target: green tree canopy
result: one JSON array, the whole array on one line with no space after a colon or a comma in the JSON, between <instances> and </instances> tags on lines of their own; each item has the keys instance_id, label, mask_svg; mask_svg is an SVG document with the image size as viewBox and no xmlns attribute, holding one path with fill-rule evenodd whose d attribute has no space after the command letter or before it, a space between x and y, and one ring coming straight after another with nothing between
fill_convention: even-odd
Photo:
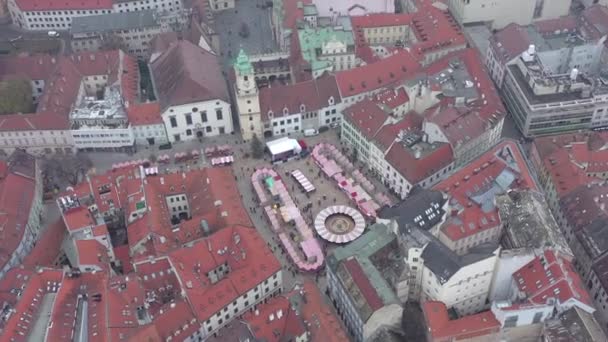
<instances>
[{"instance_id":1,"label":"green tree canopy","mask_svg":"<svg viewBox=\"0 0 608 342\"><path fill-rule=\"evenodd\" d=\"M33 102L32 88L29 80L25 79L12 79L0 82L0 114L29 113L33 112L35 108Z\"/></svg>"}]
</instances>

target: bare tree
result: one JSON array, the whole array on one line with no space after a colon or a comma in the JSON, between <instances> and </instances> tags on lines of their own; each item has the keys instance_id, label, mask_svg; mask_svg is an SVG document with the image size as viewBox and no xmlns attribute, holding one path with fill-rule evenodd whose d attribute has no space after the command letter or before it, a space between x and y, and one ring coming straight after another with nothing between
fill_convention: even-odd
<instances>
[{"instance_id":1,"label":"bare tree","mask_svg":"<svg viewBox=\"0 0 608 342\"><path fill-rule=\"evenodd\" d=\"M71 185L75 185L79 183L86 173L93 165L93 163L87 155L83 153L78 153L76 154L57 154L46 160L43 166L43 170L48 177L55 180L56 183L67 183Z\"/></svg>"}]
</instances>

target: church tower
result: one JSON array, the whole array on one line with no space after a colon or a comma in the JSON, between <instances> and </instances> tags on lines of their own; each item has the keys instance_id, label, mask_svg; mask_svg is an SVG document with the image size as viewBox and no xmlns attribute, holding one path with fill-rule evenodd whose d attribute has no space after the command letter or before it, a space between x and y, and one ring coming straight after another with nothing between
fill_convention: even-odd
<instances>
[{"instance_id":1,"label":"church tower","mask_svg":"<svg viewBox=\"0 0 608 342\"><path fill-rule=\"evenodd\" d=\"M234 68L236 77L235 94L239 116L239 122L243 139L248 140L252 139L253 135L257 135L259 139L263 139L262 132L262 125L259 100L259 92L255 80L253 67L246 53L241 49L234 64Z\"/></svg>"}]
</instances>

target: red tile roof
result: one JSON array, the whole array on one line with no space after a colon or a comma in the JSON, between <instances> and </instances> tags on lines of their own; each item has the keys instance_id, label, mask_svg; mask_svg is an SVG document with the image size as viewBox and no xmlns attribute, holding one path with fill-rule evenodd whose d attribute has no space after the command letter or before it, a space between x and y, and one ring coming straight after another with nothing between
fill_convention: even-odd
<instances>
[{"instance_id":1,"label":"red tile roof","mask_svg":"<svg viewBox=\"0 0 608 342\"><path fill-rule=\"evenodd\" d=\"M0 241L2 241L2 247L0 250L0 270L10 261L24 237L26 229L30 229L28 225L30 211L35 200L36 192L35 194L36 183L35 179L26 176L20 173L15 173L12 169L10 161L9 164L9 172L4 178L0 180L0 227L2 227L0 234Z\"/></svg>"},{"instance_id":2,"label":"red tile roof","mask_svg":"<svg viewBox=\"0 0 608 342\"><path fill-rule=\"evenodd\" d=\"M375 13L362 16L355 16L351 17L351 21L353 28L358 56L361 51L365 55L369 55L369 51L365 47L369 45L365 39L364 28L376 28L398 26L407 26L416 37L416 41L410 44L409 50L419 58L423 58L427 52L428 53L446 48L452 48L456 46L461 46L464 48L466 44L466 40L463 35L458 24L451 15L447 9L443 10L430 3L419 3L416 12L395 14L387 13Z\"/></svg>"},{"instance_id":3,"label":"red tile roof","mask_svg":"<svg viewBox=\"0 0 608 342\"><path fill-rule=\"evenodd\" d=\"M131 262L129 246L127 245L123 245L121 246L115 247L113 248L114 254L116 258L121 264L123 268L123 273L128 274L134 271L134 270L133 266Z\"/></svg>"},{"instance_id":4,"label":"red tile roof","mask_svg":"<svg viewBox=\"0 0 608 342\"><path fill-rule=\"evenodd\" d=\"M238 297L252 289L281 270L281 265L272 253L264 240L255 229L239 226L233 226L216 232L210 236L198 241L190 248L185 248L171 252L170 258L181 284L185 285L186 295L200 321L205 321L220 309L231 303ZM230 272L222 279L214 284L206 277L201 277L200 274L204 274L224 263L228 265ZM140 264L136 266L139 272ZM226 252L217 252L224 249Z\"/></svg>"},{"instance_id":5,"label":"red tile roof","mask_svg":"<svg viewBox=\"0 0 608 342\"><path fill-rule=\"evenodd\" d=\"M55 223L48 226L41 235L36 245L23 261L22 266L27 269L34 269L38 267L53 267L55 262L61 253L61 247L63 240L66 235L66 228L63 220L59 219Z\"/></svg>"},{"instance_id":6,"label":"red tile roof","mask_svg":"<svg viewBox=\"0 0 608 342\"><path fill-rule=\"evenodd\" d=\"M229 102L229 97L226 82L222 74L220 64L217 56L185 40L181 40L171 43L168 49L151 63L150 67L152 76L154 80L155 88L163 110L170 106L206 101L221 100ZM206 68L201 68L202 64Z\"/></svg>"},{"instance_id":7,"label":"red tile roof","mask_svg":"<svg viewBox=\"0 0 608 342\"><path fill-rule=\"evenodd\" d=\"M386 161L400 174L412 184L416 184L422 181L446 167L454 160L451 145L444 143L435 143L428 152L422 152L421 157L417 159L413 150L404 146L403 143L394 143L391 147L385 157Z\"/></svg>"},{"instance_id":8,"label":"red tile roof","mask_svg":"<svg viewBox=\"0 0 608 342\"><path fill-rule=\"evenodd\" d=\"M263 120L270 120L268 113L272 111L274 119L283 116L283 110L286 108L289 114L301 113L301 105L305 105L305 111L316 111L326 107L330 106L330 99L333 98L333 104L340 104L341 100L335 77L330 75L324 75L314 80L306 81L288 85L269 86L260 90L259 102Z\"/></svg>"},{"instance_id":9,"label":"red tile roof","mask_svg":"<svg viewBox=\"0 0 608 342\"><path fill-rule=\"evenodd\" d=\"M27 77L45 82L43 94L39 99L36 113L4 115L0 120L0 131L45 130L65 130L69 129L68 115L71 110L78 94L83 76L107 75L109 84L115 82L120 77L121 90L124 101L132 102L137 99L139 79L136 59L118 50L114 51L94 52L84 52L69 56L53 57L42 55L27 57L22 56L5 59L0 59L0 79L10 77Z\"/></svg>"},{"instance_id":10,"label":"red tile roof","mask_svg":"<svg viewBox=\"0 0 608 342\"><path fill-rule=\"evenodd\" d=\"M373 140L380 149L385 153L395 141L401 131L420 131L422 127L423 118L415 112L412 111L406 114L400 121L382 126L375 136Z\"/></svg>"},{"instance_id":11,"label":"red tile roof","mask_svg":"<svg viewBox=\"0 0 608 342\"><path fill-rule=\"evenodd\" d=\"M580 186L592 182L599 181L594 177L589 177L593 174L608 171L608 155L603 148L606 144L606 134L601 132L593 132L589 134L565 134L556 136L536 138L534 144L535 150L538 154L538 160L535 161L540 164L551 180L560 198L568 195Z\"/></svg>"},{"instance_id":12,"label":"red tile roof","mask_svg":"<svg viewBox=\"0 0 608 342\"><path fill-rule=\"evenodd\" d=\"M581 14L580 21L582 28L583 33L587 38L592 39L599 39L604 35L608 34L608 28L606 24L608 21L608 7L597 4L586 8Z\"/></svg>"},{"instance_id":13,"label":"red tile roof","mask_svg":"<svg viewBox=\"0 0 608 342\"><path fill-rule=\"evenodd\" d=\"M350 275L354 283L357 287L361 293L372 312L374 312L384 306L382 300L365 274L361 266L358 261L355 257L350 257L352 258L347 259L343 264L346 269Z\"/></svg>"},{"instance_id":14,"label":"red tile roof","mask_svg":"<svg viewBox=\"0 0 608 342\"><path fill-rule=\"evenodd\" d=\"M136 104L130 105L127 111L128 118L130 123L135 126L146 125L162 124L163 122L161 115L161 110L159 102L152 102L150 103L140 104Z\"/></svg>"},{"instance_id":15,"label":"red tile roof","mask_svg":"<svg viewBox=\"0 0 608 342\"><path fill-rule=\"evenodd\" d=\"M243 206L231 167L223 168L208 168L201 170L193 170L183 174L178 173L147 177L147 182L145 186L147 205L150 209L143 217L129 225L128 230L129 244L133 247L149 236L156 236L151 241L151 247L146 249L149 253L138 253L137 257L152 254L153 250L158 252L162 250L166 252L183 244L202 237L204 232L200 228L201 221L205 220L211 231L215 231L227 226L238 224L239 225L252 226L251 220ZM191 219L187 221L182 221L179 225L179 231L174 231L170 222L171 216L164 197L173 194L184 194L191 203L190 209ZM141 186L136 184L137 189Z\"/></svg>"},{"instance_id":16,"label":"red tile roof","mask_svg":"<svg viewBox=\"0 0 608 342\"><path fill-rule=\"evenodd\" d=\"M422 304L422 308L428 330L428 334L432 341L454 340L469 339L474 337L478 337L491 335L500 331L500 324L491 311L487 311L453 320L449 319L446 304L436 301L427 301Z\"/></svg>"},{"instance_id":17,"label":"red tile roof","mask_svg":"<svg viewBox=\"0 0 608 342\"><path fill-rule=\"evenodd\" d=\"M545 304L549 298L556 298L562 304L569 300L574 299L588 306L593 310L593 301L588 293L582 280L574 268L572 261L570 256L563 255L553 250L545 250L542 256L538 256L513 274L513 278L518 289L525 294L530 301L535 304Z\"/></svg>"},{"instance_id":18,"label":"red tile roof","mask_svg":"<svg viewBox=\"0 0 608 342\"><path fill-rule=\"evenodd\" d=\"M373 100L377 103L381 105L387 106L389 108L393 110L400 106L405 104L409 102L409 97L407 93L404 88L398 88L396 89L392 88L388 88L380 92L373 97Z\"/></svg>"},{"instance_id":19,"label":"red tile roof","mask_svg":"<svg viewBox=\"0 0 608 342\"><path fill-rule=\"evenodd\" d=\"M81 206L67 210L63 214L64 222L67 229L69 233L88 227L93 227L96 223L94 219L90 213L87 207Z\"/></svg>"},{"instance_id":20,"label":"red tile roof","mask_svg":"<svg viewBox=\"0 0 608 342\"><path fill-rule=\"evenodd\" d=\"M183 299L169 304L170 305L164 307L163 312L156 315L152 323L156 326L156 329L161 338L165 341L170 337L173 339L184 340L200 329L200 325L197 321L189 305Z\"/></svg>"},{"instance_id":21,"label":"red tile roof","mask_svg":"<svg viewBox=\"0 0 608 342\"><path fill-rule=\"evenodd\" d=\"M102 269L106 269L109 265L109 261L108 252L105 246L104 246L94 238L89 240L76 240L75 243L77 253L78 261L78 266L82 265L84 266L89 265L96 266Z\"/></svg>"},{"instance_id":22,"label":"red tile roof","mask_svg":"<svg viewBox=\"0 0 608 342\"><path fill-rule=\"evenodd\" d=\"M15 3L22 11L36 11L69 10L80 10L84 9L88 10L105 9L112 10L113 0L91 0L79 1L57 0L16 0Z\"/></svg>"},{"instance_id":23,"label":"red tile roof","mask_svg":"<svg viewBox=\"0 0 608 342\"><path fill-rule=\"evenodd\" d=\"M107 298L103 295L108 284L106 274L102 272L96 273L83 273L78 277L69 278L69 277L64 278L55 298L50 320L53 324L49 324L47 331L47 339L53 341L59 341L71 339L77 326L77 311L78 303L84 299L79 295L84 294L91 298L88 302L86 320L87 324L86 333L88 334L87 341L99 342L108 341L108 336L107 321L103 318L110 314L106 309L106 304ZM92 298L96 294L102 294L98 302Z\"/></svg>"},{"instance_id":24,"label":"red tile roof","mask_svg":"<svg viewBox=\"0 0 608 342\"><path fill-rule=\"evenodd\" d=\"M57 58L53 56L41 54L39 55L25 56L19 55L15 56L11 55L6 55L0 56L0 80L18 78L24 78L32 80L46 80L50 78L53 72L57 67Z\"/></svg>"},{"instance_id":25,"label":"red tile roof","mask_svg":"<svg viewBox=\"0 0 608 342\"><path fill-rule=\"evenodd\" d=\"M0 282L0 302L12 307L13 313L5 320L0 320L0 342L25 342L35 323L31 318L41 314L40 310L42 306L44 296L50 293L56 293L63 278L63 272L59 270L45 270L39 273L28 270L18 269L16 268L9 271ZM15 289L20 289L20 291L15 291Z\"/></svg>"},{"instance_id":26,"label":"red tile roof","mask_svg":"<svg viewBox=\"0 0 608 342\"><path fill-rule=\"evenodd\" d=\"M389 118L389 115L375 102L370 99L366 98L354 104L343 111L343 118L357 128L361 133L365 137L369 140L372 140L380 129L386 122Z\"/></svg>"},{"instance_id":27,"label":"red tile roof","mask_svg":"<svg viewBox=\"0 0 608 342\"><path fill-rule=\"evenodd\" d=\"M420 69L420 65L417 60L412 54L405 50L400 50L395 53L375 63L369 64L348 70L340 71L336 73L336 79L342 98L348 97L369 92L395 84L412 76Z\"/></svg>"},{"instance_id":28,"label":"red tile roof","mask_svg":"<svg viewBox=\"0 0 608 342\"><path fill-rule=\"evenodd\" d=\"M459 25L447 9L443 10L430 3L425 3L418 7L413 19L413 31L419 40L412 47L412 51L422 56L428 53L447 48L453 49L454 47L461 46L464 48L466 44L466 40L460 29Z\"/></svg>"},{"instance_id":29,"label":"red tile roof","mask_svg":"<svg viewBox=\"0 0 608 342\"><path fill-rule=\"evenodd\" d=\"M283 20L282 24L283 28L291 29L295 29L297 21L303 20L304 14L303 5L312 4L312 0L282 0L283 10ZM275 25L280 25L279 23L275 23Z\"/></svg>"},{"instance_id":30,"label":"red tile roof","mask_svg":"<svg viewBox=\"0 0 608 342\"><path fill-rule=\"evenodd\" d=\"M506 184L511 189L518 188L538 190L528 168L524 158L517 144L510 140L505 140L473 161L463 168L435 186L434 189L448 194L450 206L457 211L457 215L448 217L446 221L441 228L442 232L453 241L462 239L500 225L500 220L497 207L490 202L493 199L484 199L483 195L493 187L498 187L499 176L505 172L510 173L514 176L513 183Z\"/></svg>"},{"instance_id":31,"label":"red tile roof","mask_svg":"<svg viewBox=\"0 0 608 342\"><path fill-rule=\"evenodd\" d=\"M445 97L439 105L432 107L425 112L425 117L427 121L437 124L453 147L457 147L474 139L501 120L507 114L495 87L488 76L478 53L475 49L470 48L452 53L426 68L428 73L433 74L448 68L450 63L457 60L464 64L470 77L474 82L479 97L464 107L454 107L454 98Z\"/></svg>"},{"instance_id":32,"label":"red tile roof","mask_svg":"<svg viewBox=\"0 0 608 342\"><path fill-rule=\"evenodd\" d=\"M504 64L517 57L527 50L531 43L531 39L528 35L527 29L515 23L511 23L504 28L493 35L490 39L490 44L495 56L500 62Z\"/></svg>"},{"instance_id":33,"label":"red tile roof","mask_svg":"<svg viewBox=\"0 0 608 342\"><path fill-rule=\"evenodd\" d=\"M0 119L0 131L19 131L42 130L65 130L69 129L69 121L67 116L53 113L54 112L41 112L29 114L15 114L3 115Z\"/></svg>"},{"instance_id":34,"label":"red tile roof","mask_svg":"<svg viewBox=\"0 0 608 342\"><path fill-rule=\"evenodd\" d=\"M366 15L358 16L351 16L351 23L354 29L365 28L377 28L382 27L403 25L410 26L412 22L414 15L411 13L371 13Z\"/></svg>"},{"instance_id":35,"label":"red tile roof","mask_svg":"<svg viewBox=\"0 0 608 342\"><path fill-rule=\"evenodd\" d=\"M346 332L337 316L333 312L322 296L317 285L310 280L305 280L303 286L304 295L307 299L301 309L301 314L304 320L308 322L315 322L308 327L311 334L311 341L338 342L348 341Z\"/></svg>"},{"instance_id":36,"label":"red tile roof","mask_svg":"<svg viewBox=\"0 0 608 342\"><path fill-rule=\"evenodd\" d=\"M276 342L290 340L296 340L301 336L305 334L307 330L305 325L291 305L288 298L281 296L270 299L267 303L260 305L256 311L246 313L242 318L248 325L254 337L258 340L268 342Z\"/></svg>"}]
</instances>

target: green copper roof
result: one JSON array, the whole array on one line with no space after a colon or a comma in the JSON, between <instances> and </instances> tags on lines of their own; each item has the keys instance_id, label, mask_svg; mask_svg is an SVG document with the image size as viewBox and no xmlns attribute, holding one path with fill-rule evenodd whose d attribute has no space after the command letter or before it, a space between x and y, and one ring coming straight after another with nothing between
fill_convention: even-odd
<instances>
[{"instance_id":1,"label":"green copper roof","mask_svg":"<svg viewBox=\"0 0 608 342\"><path fill-rule=\"evenodd\" d=\"M247 54L245 53L243 49L241 49L238 55L234 64L234 67L238 70L240 74L253 74L253 67L251 63Z\"/></svg>"},{"instance_id":2,"label":"green copper roof","mask_svg":"<svg viewBox=\"0 0 608 342\"><path fill-rule=\"evenodd\" d=\"M348 46L354 46L354 41L352 31L336 30L331 27L315 28L306 28L298 30L300 44L303 57L311 66L314 71L329 68L332 66L332 62L325 60L320 60L317 55L317 49L321 49L323 45L331 41L337 41L343 43Z\"/></svg>"},{"instance_id":3,"label":"green copper roof","mask_svg":"<svg viewBox=\"0 0 608 342\"><path fill-rule=\"evenodd\" d=\"M367 228L368 231L356 240L344 246L335 249L330 255L327 260L327 265L335 272L339 264L351 257L355 257L372 285L385 305L399 301L391 287L384 278L382 271L375 267L370 259L372 256L396 239L396 235L384 224L377 223Z\"/></svg>"}]
</instances>

